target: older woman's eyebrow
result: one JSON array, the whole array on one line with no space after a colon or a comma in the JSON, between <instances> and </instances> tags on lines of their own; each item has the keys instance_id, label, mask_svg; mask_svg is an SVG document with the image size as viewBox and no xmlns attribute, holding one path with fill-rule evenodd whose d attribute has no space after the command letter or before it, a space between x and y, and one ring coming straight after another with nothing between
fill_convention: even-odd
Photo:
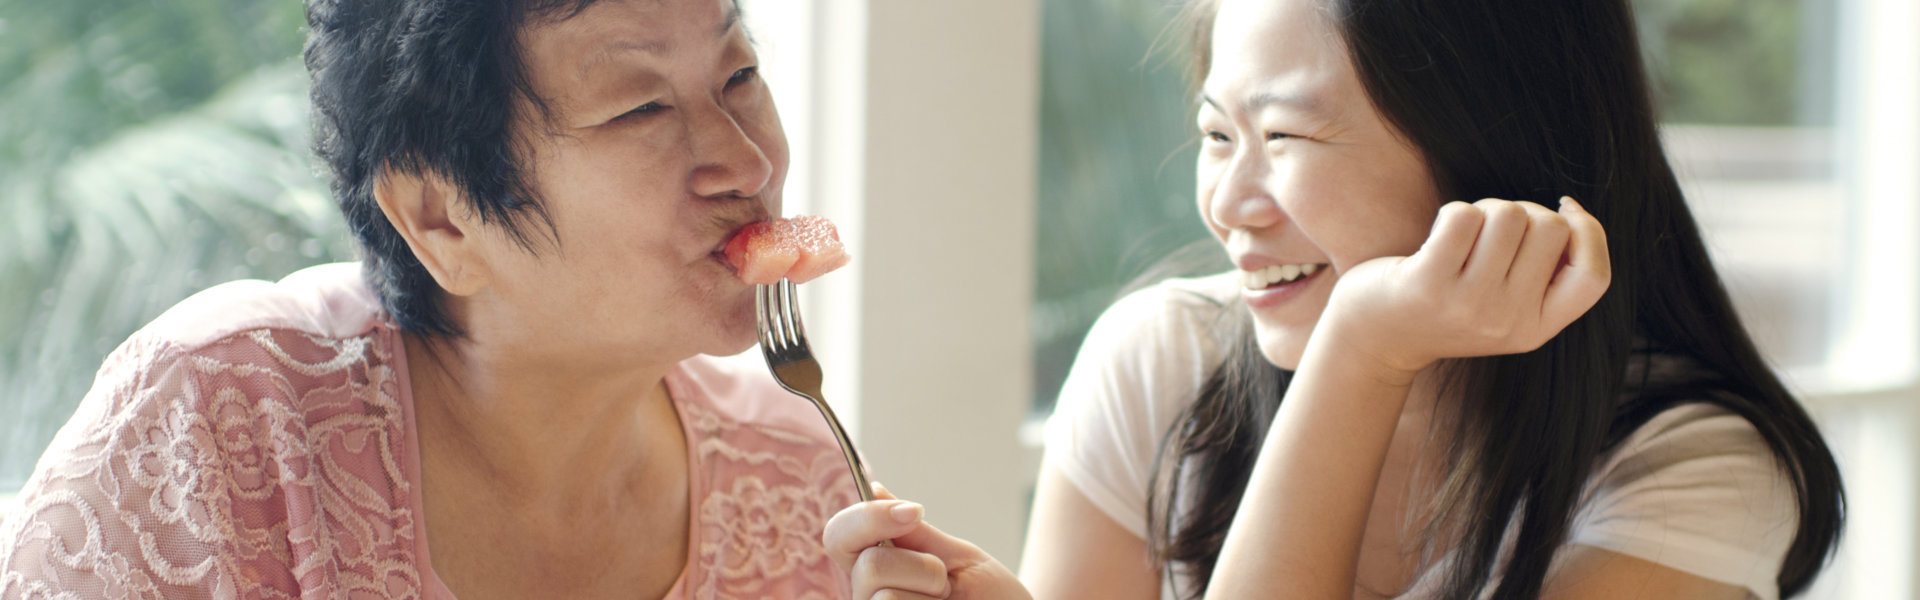
<instances>
[{"instance_id":1,"label":"older woman's eyebrow","mask_svg":"<svg viewBox=\"0 0 1920 600\"><path fill-rule=\"evenodd\" d=\"M664 40L636 41L622 38L611 43L582 63L580 71L580 76L585 77L596 67L612 59L615 55L630 52L639 52L657 57L671 54L674 49L672 44ZM724 38L740 23L741 11L737 6L731 6L720 24L715 30L715 38Z\"/></svg>"}]
</instances>

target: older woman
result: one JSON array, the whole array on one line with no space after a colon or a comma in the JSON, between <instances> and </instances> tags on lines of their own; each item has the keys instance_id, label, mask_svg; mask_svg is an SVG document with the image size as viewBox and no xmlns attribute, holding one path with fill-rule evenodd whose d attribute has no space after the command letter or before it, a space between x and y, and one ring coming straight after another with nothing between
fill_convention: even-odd
<instances>
[{"instance_id":1,"label":"older woman","mask_svg":"<svg viewBox=\"0 0 1920 600\"><path fill-rule=\"evenodd\" d=\"M736 7L730 0L311 0L308 50L319 153L332 172L334 193L365 254L363 264L315 267L279 281L224 284L185 301L130 338L106 362L92 391L43 457L0 537L0 597L621 597L840 597L847 585L817 539L825 517L856 499L833 439L806 402L784 393L762 372L736 371L702 355L737 353L753 343L752 296L718 252L735 230L778 213L788 153L779 121Z\"/></svg>"}]
</instances>

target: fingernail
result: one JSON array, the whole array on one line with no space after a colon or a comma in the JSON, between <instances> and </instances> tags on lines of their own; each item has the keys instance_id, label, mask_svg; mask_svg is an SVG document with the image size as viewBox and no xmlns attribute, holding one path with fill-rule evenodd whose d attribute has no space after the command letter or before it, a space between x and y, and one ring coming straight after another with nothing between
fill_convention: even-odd
<instances>
[{"instance_id":1,"label":"fingernail","mask_svg":"<svg viewBox=\"0 0 1920 600\"><path fill-rule=\"evenodd\" d=\"M1562 196L1560 199L1560 205L1564 207L1570 204L1576 209L1585 212L1584 207L1579 204L1579 203L1569 196Z\"/></svg>"},{"instance_id":2,"label":"fingernail","mask_svg":"<svg viewBox=\"0 0 1920 600\"><path fill-rule=\"evenodd\" d=\"M918 521L924 516L924 507L916 503L908 502L903 502L892 507L889 512L893 519L902 524L911 523Z\"/></svg>"}]
</instances>

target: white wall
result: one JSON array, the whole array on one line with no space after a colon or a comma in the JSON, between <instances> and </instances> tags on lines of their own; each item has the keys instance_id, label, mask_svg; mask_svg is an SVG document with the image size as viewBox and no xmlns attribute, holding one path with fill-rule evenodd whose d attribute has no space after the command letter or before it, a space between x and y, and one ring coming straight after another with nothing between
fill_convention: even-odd
<instances>
[{"instance_id":1,"label":"white wall","mask_svg":"<svg viewBox=\"0 0 1920 600\"><path fill-rule=\"evenodd\" d=\"M901 496L926 504L930 521L979 545L1011 566L1018 563L1032 462L1016 436L1030 408L1031 348L1026 321L1032 300L1032 244L1037 134L1040 0L971 0L964 2L908 0L756 0L746 4L778 69L772 81L794 144L796 177L789 183L790 213L813 212L836 220L855 258L850 268L808 285L803 298L811 337L826 370L826 393L850 428L876 479Z\"/></svg>"}]
</instances>

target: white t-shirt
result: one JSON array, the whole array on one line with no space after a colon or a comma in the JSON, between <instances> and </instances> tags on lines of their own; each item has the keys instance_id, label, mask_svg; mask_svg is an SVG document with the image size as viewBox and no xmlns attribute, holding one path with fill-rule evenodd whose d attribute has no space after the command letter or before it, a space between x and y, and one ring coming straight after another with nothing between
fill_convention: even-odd
<instances>
[{"instance_id":1,"label":"white t-shirt","mask_svg":"<svg viewBox=\"0 0 1920 600\"><path fill-rule=\"evenodd\" d=\"M1797 508L1790 482L1753 426L1737 415L1710 404L1686 404L1665 410L1634 431L1601 461L1583 493L1567 541L1632 556L1712 580L1747 587L1750 598L1777 600L1777 573L1797 527ZM1203 278L1171 280L1122 298L1097 321L1085 340L1046 428L1046 458L1088 499L1127 530L1146 540L1148 493L1155 456L1162 438L1225 356L1215 330L1239 289L1232 273ZM1413 584L1411 598L1432 597L1448 559L1444 558Z\"/></svg>"}]
</instances>

